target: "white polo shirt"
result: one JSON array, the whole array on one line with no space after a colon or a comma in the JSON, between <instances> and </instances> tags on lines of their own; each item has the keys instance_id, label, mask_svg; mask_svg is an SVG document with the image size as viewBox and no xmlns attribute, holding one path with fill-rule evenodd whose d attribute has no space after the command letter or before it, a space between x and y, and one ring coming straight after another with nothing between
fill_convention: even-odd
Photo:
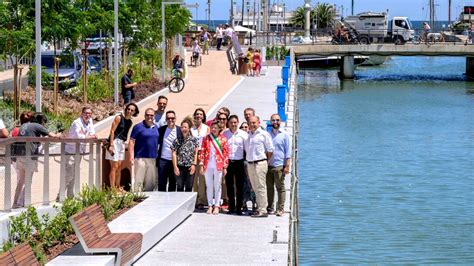
<instances>
[{"instance_id":1,"label":"white polo shirt","mask_svg":"<svg viewBox=\"0 0 474 266\"><path fill-rule=\"evenodd\" d=\"M223 134L226 137L229 149L229 159L232 160L240 160L244 159L244 143L248 138L248 133L240 129L238 129L233 133L229 130L231 129L226 129Z\"/></svg>"},{"instance_id":2,"label":"white polo shirt","mask_svg":"<svg viewBox=\"0 0 474 266\"><path fill-rule=\"evenodd\" d=\"M268 152L273 152L274 150L272 139L268 132L260 128L259 128L253 133L249 131L248 138L245 142L246 160L249 162L259 161L260 160L267 159L266 154Z\"/></svg>"},{"instance_id":3,"label":"white polo shirt","mask_svg":"<svg viewBox=\"0 0 474 266\"><path fill-rule=\"evenodd\" d=\"M89 120L87 124L83 121L82 117L78 118L79 119L74 120L68 132L67 137L68 138L78 138L83 139L87 138L87 137L95 134L95 130L93 124L92 118L90 119ZM74 154L76 151L75 146L77 145L74 143L67 143L65 147L65 149L66 153L70 154ZM80 146L80 152L83 153L85 152L85 143L81 143Z\"/></svg>"}]
</instances>

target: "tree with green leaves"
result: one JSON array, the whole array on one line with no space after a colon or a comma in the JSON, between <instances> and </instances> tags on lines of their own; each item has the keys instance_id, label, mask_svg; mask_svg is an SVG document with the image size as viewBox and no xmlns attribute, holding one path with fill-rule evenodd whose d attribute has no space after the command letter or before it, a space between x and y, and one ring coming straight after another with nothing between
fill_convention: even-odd
<instances>
[{"instance_id":1,"label":"tree with green leaves","mask_svg":"<svg viewBox=\"0 0 474 266\"><path fill-rule=\"evenodd\" d=\"M34 48L34 15L34 1L9 0L11 1L3 2L0 6L0 53L3 57L8 59L12 65L14 70L14 83L13 87L14 93L14 119L18 121L20 110L21 96L21 89L18 85L19 75L19 65L20 59Z\"/></svg>"},{"instance_id":2,"label":"tree with green leaves","mask_svg":"<svg viewBox=\"0 0 474 266\"><path fill-rule=\"evenodd\" d=\"M325 28L329 27L332 23L335 15L334 6L330 4L326 3L318 3L315 8L310 11L310 18L311 28L314 28L315 25L318 28ZM303 29L305 24L305 11L304 7L299 7L294 11L292 16L290 19L290 24L294 27L299 29ZM317 25L314 24L317 23Z\"/></svg>"}]
</instances>

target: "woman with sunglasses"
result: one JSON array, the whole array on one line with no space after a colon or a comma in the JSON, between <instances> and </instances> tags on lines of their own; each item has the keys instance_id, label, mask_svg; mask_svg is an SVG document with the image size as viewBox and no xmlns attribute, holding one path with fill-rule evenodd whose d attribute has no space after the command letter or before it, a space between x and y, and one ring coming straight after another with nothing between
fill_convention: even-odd
<instances>
[{"instance_id":1,"label":"woman with sunglasses","mask_svg":"<svg viewBox=\"0 0 474 266\"><path fill-rule=\"evenodd\" d=\"M132 125L132 117L136 117L139 113L138 106L134 103L130 103L125 106L124 114L123 112L115 117L110 130L110 135L108 139L109 143L106 154L105 158L110 161L109 183L111 188L115 190L122 190L121 185L121 179L120 172L122 168L122 163L125 158L125 143L127 139L129 131Z\"/></svg>"},{"instance_id":2,"label":"woman with sunglasses","mask_svg":"<svg viewBox=\"0 0 474 266\"><path fill-rule=\"evenodd\" d=\"M211 127L211 133L204 138L202 143L201 152L199 157L200 161L200 171L205 173L207 197L209 208L207 212L209 214L218 214L220 210L220 205L222 188L221 186L222 178L226 173L226 169L228 165L228 147L226 137L222 134L222 130L219 121L214 121Z\"/></svg>"}]
</instances>

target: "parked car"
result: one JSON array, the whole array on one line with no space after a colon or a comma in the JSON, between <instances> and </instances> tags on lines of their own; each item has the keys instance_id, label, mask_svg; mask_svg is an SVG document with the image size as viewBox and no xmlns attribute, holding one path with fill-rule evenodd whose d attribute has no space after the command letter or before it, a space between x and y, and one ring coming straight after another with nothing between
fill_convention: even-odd
<instances>
[{"instance_id":1,"label":"parked car","mask_svg":"<svg viewBox=\"0 0 474 266\"><path fill-rule=\"evenodd\" d=\"M57 50L55 55L59 55L60 59L58 74L60 89L67 89L70 87L76 86L78 80L82 75L82 56L77 52L68 52ZM46 72L54 76L54 51L43 51L41 54L41 63Z\"/></svg>"},{"instance_id":2,"label":"parked car","mask_svg":"<svg viewBox=\"0 0 474 266\"><path fill-rule=\"evenodd\" d=\"M299 44L312 44L313 42L314 41L310 38L312 37L296 36L292 39L292 43Z\"/></svg>"},{"instance_id":3,"label":"parked car","mask_svg":"<svg viewBox=\"0 0 474 266\"><path fill-rule=\"evenodd\" d=\"M93 56L88 56L88 66L91 71L94 71L100 73L102 69L102 66L100 62L99 63L99 59Z\"/></svg>"}]
</instances>

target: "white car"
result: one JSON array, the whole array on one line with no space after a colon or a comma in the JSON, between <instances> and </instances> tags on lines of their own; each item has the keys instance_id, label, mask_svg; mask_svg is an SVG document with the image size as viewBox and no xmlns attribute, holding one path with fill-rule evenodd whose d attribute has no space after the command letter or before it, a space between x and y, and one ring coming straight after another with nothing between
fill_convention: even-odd
<instances>
[{"instance_id":1,"label":"white car","mask_svg":"<svg viewBox=\"0 0 474 266\"><path fill-rule=\"evenodd\" d=\"M292 43L299 44L312 44L313 42L312 38L310 37L299 36L295 36L292 40Z\"/></svg>"}]
</instances>

